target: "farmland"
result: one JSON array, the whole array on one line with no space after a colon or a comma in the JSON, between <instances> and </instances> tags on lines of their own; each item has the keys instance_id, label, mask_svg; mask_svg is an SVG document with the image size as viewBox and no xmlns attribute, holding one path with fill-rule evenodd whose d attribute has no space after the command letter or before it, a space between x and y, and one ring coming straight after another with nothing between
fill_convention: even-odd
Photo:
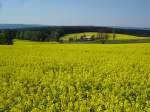
<instances>
[{"instance_id":1,"label":"farmland","mask_svg":"<svg viewBox=\"0 0 150 112\"><path fill-rule=\"evenodd\" d=\"M85 32L83 33L77 33L67 34L61 37L60 36L60 40L61 40L65 43L78 43L82 44L80 43L84 44L87 43L85 44L89 43L91 44L91 43L95 44L93 43L98 44L103 43L101 39L96 39L98 36L98 32ZM150 43L150 38L148 37L136 36L124 34L115 34L115 38L113 38L113 34L111 33L106 33L107 37L108 35L108 39L106 39L104 43L107 44L122 44L137 43ZM88 37L95 38L91 41L82 41L81 39L83 36Z\"/></svg>"},{"instance_id":2,"label":"farmland","mask_svg":"<svg viewBox=\"0 0 150 112\"><path fill-rule=\"evenodd\" d=\"M96 37L97 36L97 32L86 32L84 33L78 33L68 34L62 37L61 38L66 41L70 40L69 39L69 38L73 38L74 40L77 39L81 39L79 38L83 35L89 36L93 36L92 35ZM120 34L116 34L116 36L115 40L127 40L140 39L147 39L149 38L143 37L134 36L130 35ZM113 40L112 35L112 33L109 33L109 40Z\"/></svg>"},{"instance_id":3,"label":"farmland","mask_svg":"<svg viewBox=\"0 0 150 112\"><path fill-rule=\"evenodd\" d=\"M50 112L97 112L105 111L108 112L146 112L150 112L150 44L114 44L110 45L104 44L63 44L51 43L45 42L45 43L25 41L16 41L13 46L0 46L0 111L21 112Z\"/></svg>"}]
</instances>

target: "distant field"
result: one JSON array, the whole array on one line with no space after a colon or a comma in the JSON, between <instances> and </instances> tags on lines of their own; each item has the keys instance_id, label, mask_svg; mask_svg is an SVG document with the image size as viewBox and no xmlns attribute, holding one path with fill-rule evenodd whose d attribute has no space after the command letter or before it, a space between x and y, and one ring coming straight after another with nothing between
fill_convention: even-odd
<instances>
[{"instance_id":1,"label":"distant field","mask_svg":"<svg viewBox=\"0 0 150 112\"><path fill-rule=\"evenodd\" d=\"M10 46L0 46L0 112L71 112L118 112L150 112L150 44L121 44L117 45L87 44L68 44L42 43L26 41L19 41L17 40L14 45Z\"/></svg>"},{"instance_id":2,"label":"distant field","mask_svg":"<svg viewBox=\"0 0 150 112\"><path fill-rule=\"evenodd\" d=\"M89 36L93 36L91 35L97 36L97 33L95 32L88 32L84 33L80 33L68 34L60 38L66 41L70 40L68 39L70 38L77 39L81 39L79 38L83 35ZM116 36L115 40L124 40L137 39L149 39L146 37L139 37L130 35L120 34L116 34ZM110 38L108 39L110 40L114 39L112 38L112 34L109 34Z\"/></svg>"}]
</instances>

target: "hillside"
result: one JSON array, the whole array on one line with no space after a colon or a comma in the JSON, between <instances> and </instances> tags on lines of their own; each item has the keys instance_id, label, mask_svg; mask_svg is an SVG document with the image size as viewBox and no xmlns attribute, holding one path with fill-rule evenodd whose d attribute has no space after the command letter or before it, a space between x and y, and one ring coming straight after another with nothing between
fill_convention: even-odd
<instances>
[{"instance_id":1,"label":"hillside","mask_svg":"<svg viewBox=\"0 0 150 112\"><path fill-rule=\"evenodd\" d=\"M0 29L20 29L27 28L31 28L44 27L46 25L39 25L25 24L0 24Z\"/></svg>"},{"instance_id":2,"label":"hillside","mask_svg":"<svg viewBox=\"0 0 150 112\"><path fill-rule=\"evenodd\" d=\"M115 40L114 41L112 33L108 33L109 37L107 41L104 43L111 44L119 44L123 43L121 44L126 43L150 43L150 38L148 37L135 36L131 35L123 34L116 34ZM85 41L79 41L81 37L81 36L85 35L83 36L92 36L97 37L97 32L86 32L82 33L78 33L68 34L64 36L63 35L60 39L64 41L66 43L71 43L69 42L74 43L101 43L101 40ZM72 39L72 41L69 40Z\"/></svg>"},{"instance_id":3,"label":"hillside","mask_svg":"<svg viewBox=\"0 0 150 112\"><path fill-rule=\"evenodd\" d=\"M67 41L68 39L69 41L69 38L77 39L81 39L79 38L83 35L90 36L94 35L96 37L97 36L97 32L87 32L83 33L78 33L68 34L60 38ZM135 36L124 34L116 34L116 38L114 39L119 40L127 40L130 39L128 40L133 39L148 39L145 37L141 37ZM108 39L112 40L113 38L112 39L112 34L111 33L109 34L110 38Z\"/></svg>"}]
</instances>

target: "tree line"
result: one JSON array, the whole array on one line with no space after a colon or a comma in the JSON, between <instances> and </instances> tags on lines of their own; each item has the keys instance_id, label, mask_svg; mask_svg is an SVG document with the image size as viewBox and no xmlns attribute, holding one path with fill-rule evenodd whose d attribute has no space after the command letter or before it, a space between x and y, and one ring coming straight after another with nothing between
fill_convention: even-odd
<instances>
[{"instance_id":1,"label":"tree line","mask_svg":"<svg viewBox=\"0 0 150 112\"><path fill-rule=\"evenodd\" d=\"M35 31L25 30L27 31L21 31L16 34L16 38L19 39L27 40L36 41L43 41L41 42L48 41L59 41L59 38L64 35L63 30L48 31L44 31L36 30L37 31L33 30Z\"/></svg>"},{"instance_id":2,"label":"tree line","mask_svg":"<svg viewBox=\"0 0 150 112\"><path fill-rule=\"evenodd\" d=\"M16 35L16 33L12 30L4 30L0 31L0 44L8 45L12 45L13 43L13 39Z\"/></svg>"},{"instance_id":3,"label":"tree line","mask_svg":"<svg viewBox=\"0 0 150 112\"><path fill-rule=\"evenodd\" d=\"M59 42L61 41L60 38L66 34L75 33L91 32L95 32L104 31L103 35L105 34L105 38L107 35L105 33L113 33L111 32L115 31L115 33L126 34L138 36L150 36L150 30L131 29L114 28L110 27L103 27L85 26L50 26L52 27L47 27L29 28L20 29L2 30L0 32L0 44L6 44L10 45L13 44L13 39L19 39L35 41L55 41ZM102 39L102 40L106 40L107 38L106 39Z\"/></svg>"},{"instance_id":4,"label":"tree line","mask_svg":"<svg viewBox=\"0 0 150 112\"><path fill-rule=\"evenodd\" d=\"M60 40L60 36L61 38L64 34L63 30L59 29L53 30L37 29L39 30L35 29L16 29L14 30L1 30L0 33L0 44L11 45L13 44L13 39L29 40L34 41L39 41L43 42L48 41L58 41Z\"/></svg>"}]
</instances>

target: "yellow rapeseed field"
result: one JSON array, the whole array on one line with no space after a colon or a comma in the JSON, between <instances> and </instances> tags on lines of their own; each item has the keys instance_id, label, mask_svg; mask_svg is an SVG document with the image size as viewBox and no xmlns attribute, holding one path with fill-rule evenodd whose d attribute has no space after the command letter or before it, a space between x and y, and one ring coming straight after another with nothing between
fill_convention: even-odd
<instances>
[{"instance_id":1,"label":"yellow rapeseed field","mask_svg":"<svg viewBox=\"0 0 150 112\"><path fill-rule=\"evenodd\" d=\"M17 42L11 46L0 46L0 112L150 112L150 44L123 44L115 45L87 44L62 44L27 42Z\"/></svg>"}]
</instances>

